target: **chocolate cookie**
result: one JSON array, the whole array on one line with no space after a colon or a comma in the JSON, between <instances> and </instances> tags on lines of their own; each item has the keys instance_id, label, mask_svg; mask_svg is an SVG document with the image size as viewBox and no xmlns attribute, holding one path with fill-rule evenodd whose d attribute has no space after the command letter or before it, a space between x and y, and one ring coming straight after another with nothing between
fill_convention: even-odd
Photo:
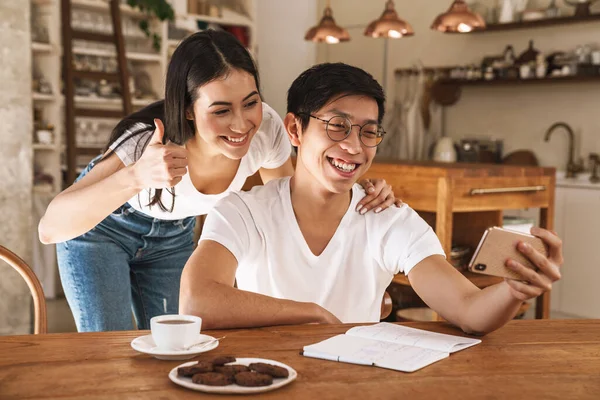
<instances>
[{"instance_id":1,"label":"chocolate cookie","mask_svg":"<svg viewBox=\"0 0 600 400\"><path fill-rule=\"evenodd\" d=\"M259 373L255 372L241 372L235 375L235 381L238 385L243 386L250 387L267 386L272 384L273 378L269 375Z\"/></svg>"},{"instance_id":2,"label":"chocolate cookie","mask_svg":"<svg viewBox=\"0 0 600 400\"><path fill-rule=\"evenodd\" d=\"M211 362L202 361L190 366L184 367L178 367L178 376L191 377L196 374L201 373L212 372L214 368Z\"/></svg>"},{"instance_id":3,"label":"chocolate cookie","mask_svg":"<svg viewBox=\"0 0 600 400\"><path fill-rule=\"evenodd\" d=\"M213 359L212 362L215 367L218 366L222 366L229 363L237 361L236 360L236 358L232 356L221 356Z\"/></svg>"},{"instance_id":4,"label":"chocolate cookie","mask_svg":"<svg viewBox=\"0 0 600 400\"><path fill-rule=\"evenodd\" d=\"M286 378L290 375L288 369L278 366L270 364L264 363L252 363L248 365L250 369L259 373L269 375L275 378Z\"/></svg>"},{"instance_id":5,"label":"chocolate cookie","mask_svg":"<svg viewBox=\"0 0 600 400\"><path fill-rule=\"evenodd\" d=\"M215 368L215 372L221 373L232 377L238 373L243 372L249 372L250 368L244 365L226 365L224 366L216 366Z\"/></svg>"},{"instance_id":6,"label":"chocolate cookie","mask_svg":"<svg viewBox=\"0 0 600 400\"><path fill-rule=\"evenodd\" d=\"M193 375L192 380L194 383L199 384L211 386L225 386L234 383L234 378L220 373L212 372L205 373L200 373Z\"/></svg>"}]
</instances>

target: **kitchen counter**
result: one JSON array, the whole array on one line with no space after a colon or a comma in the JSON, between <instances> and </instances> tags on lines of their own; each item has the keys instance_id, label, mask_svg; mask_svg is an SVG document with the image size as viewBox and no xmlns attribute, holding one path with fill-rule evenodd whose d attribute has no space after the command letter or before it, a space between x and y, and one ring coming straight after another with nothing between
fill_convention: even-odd
<instances>
[{"instance_id":1,"label":"kitchen counter","mask_svg":"<svg viewBox=\"0 0 600 400\"><path fill-rule=\"evenodd\" d=\"M600 190L600 183L592 183L589 179L592 173L582 173L578 174L575 178L565 178L565 171L557 171L556 176L556 187L573 188L580 188L585 189Z\"/></svg>"},{"instance_id":2,"label":"kitchen counter","mask_svg":"<svg viewBox=\"0 0 600 400\"><path fill-rule=\"evenodd\" d=\"M370 168L364 178L384 178L394 189L396 195L417 210L437 213L442 209L450 209L455 212L490 211L547 206L555 188L556 173L554 168L538 167L506 166L495 164L444 163L430 162L389 162L378 160Z\"/></svg>"},{"instance_id":3,"label":"kitchen counter","mask_svg":"<svg viewBox=\"0 0 600 400\"><path fill-rule=\"evenodd\" d=\"M556 169L552 167L532 166L522 166L482 163L471 163L457 162L451 163L431 161L413 161L391 160L380 158L374 160L372 168L380 164L401 166L404 168L412 168L421 175L432 175L447 174L455 176L496 176L500 175L507 176L540 175L544 175L548 176L556 174Z\"/></svg>"},{"instance_id":4,"label":"kitchen counter","mask_svg":"<svg viewBox=\"0 0 600 400\"><path fill-rule=\"evenodd\" d=\"M564 266L561 270L562 278L555 286L552 296L552 309L565 314L569 314L587 318L600 318L600 292L597 287L600 280L600 255L597 250L598 242L600 235L600 184L589 183L589 173L578 174L574 179L564 179L564 171L557 174L555 229L563 241Z\"/></svg>"}]
</instances>

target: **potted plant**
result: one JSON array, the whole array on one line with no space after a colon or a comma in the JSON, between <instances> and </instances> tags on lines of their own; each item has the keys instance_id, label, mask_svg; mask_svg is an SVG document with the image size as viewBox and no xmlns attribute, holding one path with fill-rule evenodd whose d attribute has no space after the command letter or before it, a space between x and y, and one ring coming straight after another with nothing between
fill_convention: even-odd
<instances>
[{"instance_id":1,"label":"potted plant","mask_svg":"<svg viewBox=\"0 0 600 400\"><path fill-rule=\"evenodd\" d=\"M175 15L172 6L165 0L127 0L127 4L132 7L136 8L145 13L151 18L155 17L162 21L168 20L173 22ZM160 50L161 36L154 32L150 31L149 19L142 19L139 23L140 29L150 38L152 38L154 48L158 51Z\"/></svg>"}]
</instances>

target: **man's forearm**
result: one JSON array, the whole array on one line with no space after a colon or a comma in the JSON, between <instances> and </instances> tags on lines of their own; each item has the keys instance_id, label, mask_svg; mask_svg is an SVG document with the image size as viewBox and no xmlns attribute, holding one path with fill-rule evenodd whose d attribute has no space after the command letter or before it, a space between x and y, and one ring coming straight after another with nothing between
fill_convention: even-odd
<instances>
[{"instance_id":1,"label":"man's forearm","mask_svg":"<svg viewBox=\"0 0 600 400\"><path fill-rule=\"evenodd\" d=\"M187 290L182 289L180 296L180 313L200 316L203 320L203 328L214 329L240 328L266 326L300 324L321 322L320 307L312 303L305 303L275 298L251 292L243 291L230 286L212 281L207 281L195 286L201 288L191 293Z\"/></svg>"},{"instance_id":2,"label":"man's forearm","mask_svg":"<svg viewBox=\"0 0 600 400\"><path fill-rule=\"evenodd\" d=\"M509 287L505 281L498 284L493 285L475 293L466 299L467 304L464 316L461 320L461 327L465 332L482 334L491 332L499 328L509 321L514 318L522 303L522 302L511 295Z\"/></svg>"}]
</instances>

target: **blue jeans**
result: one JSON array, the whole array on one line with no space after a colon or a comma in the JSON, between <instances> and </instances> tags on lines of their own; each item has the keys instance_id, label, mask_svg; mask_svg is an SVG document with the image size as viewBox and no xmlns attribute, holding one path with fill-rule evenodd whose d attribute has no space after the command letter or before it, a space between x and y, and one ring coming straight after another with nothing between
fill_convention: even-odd
<instances>
[{"instance_id":1,"label":"blue jeans","mask_svg":"<svg viewBox=\"0 0 600 400\"><path fill-rule=\"evenodd\" d=\"M193 233L195 217L172 221L156 219L134 210L129 204L125 203L90 231L76 238L56 245L60 275L66 297L73 314L79 332L87 332L135 329L131 315L132 310L139 329L150 329L150 318L157 315L178 313L180 279L183 268L193 251ZM95 159L82 174L79 179L93 167Z\"/></svg>"}]
</instances>

